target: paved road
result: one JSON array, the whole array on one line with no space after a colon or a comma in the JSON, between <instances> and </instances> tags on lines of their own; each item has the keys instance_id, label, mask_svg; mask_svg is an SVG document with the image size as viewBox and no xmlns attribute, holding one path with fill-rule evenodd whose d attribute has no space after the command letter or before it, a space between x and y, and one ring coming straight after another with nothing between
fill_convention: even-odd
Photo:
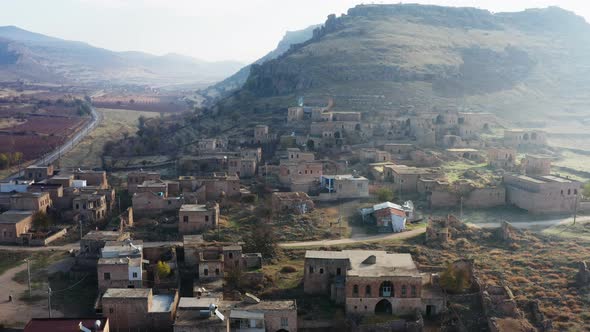
<instances>
[{"instance_id":1,"label":"paved road","mask_svg":"<svg viewBox=\"0 0 590 332\"><path fill-rule=\"evenodd\" d=\"M360 236L349 238L329 240L310 241L296 242L290 242L280 243L279 246L285 248L311 247L320 246L332 246L368 242L375 242L387 240L404 239L410 238L421 234L425 233L426 229L424 228L419 228L414 230L398 233L382 234L370 236Z\"/></svg>"},{"instance_id":2,"label":"paved road","mask_svg":"<svg viewBox=\"0 0 590 332\"><path fill-rule=\"evenodd\" d=\"M54 150L49 152L40 158L35 161L35 163L40 164L47 164L53 162L69 151L90 133L95 128L96 128L102 119L102 115L93 107L91 107L91 114L92 119L85 127L80 130L72 137L66 142L62 145L58 147ZM23 171L17 172L9 176L4 180L12 180L20 177Z\"/></svg>"}]
</instances>

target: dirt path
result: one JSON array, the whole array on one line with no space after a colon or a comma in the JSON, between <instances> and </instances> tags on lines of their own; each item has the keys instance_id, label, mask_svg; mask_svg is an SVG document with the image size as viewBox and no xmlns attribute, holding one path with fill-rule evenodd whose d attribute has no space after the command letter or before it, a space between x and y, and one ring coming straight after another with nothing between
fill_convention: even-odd
<instances>
[{"instance_id":1,"label":"dirt path","mask_svg":"<svg viewBox=\"0 0 590 332\"><path fill-rule=\"evenodd\" d=\"M320 246L331 246L342 245L366 242L374 242L388 240L401 239L405 239L413 237L422 234L427 230L424 228L419 228L413 230L399 233L383 234L376 235L370 236L353 236L352 238L348 238L331 240L309 241L299 242L294 242L280 243L279 246L286 248L311 247Z\"/></svg>"},{"instance_id":2,"label":"dirt path","mask_svg":"<svg viewBox=\"0 0 590 332\"><path fill-rule=\"evenodd\" d=\"M28 291L27 285L23 285L13 281L13 277L20 272L26 270L27 267L26 262L16 267L8 270L0 276L0 321L8 326L22 327L32 318L44 318L48 317L48 312L47 301L41 297L48 298L45 290L33 290L33 296L39 298L39 301L28 303L20 300L20 297ZM54 309L52 311L52 317L63 317L62 313ZM9 294L12 294L13 302L8 302Z\"/></svg>"}]
</instances>

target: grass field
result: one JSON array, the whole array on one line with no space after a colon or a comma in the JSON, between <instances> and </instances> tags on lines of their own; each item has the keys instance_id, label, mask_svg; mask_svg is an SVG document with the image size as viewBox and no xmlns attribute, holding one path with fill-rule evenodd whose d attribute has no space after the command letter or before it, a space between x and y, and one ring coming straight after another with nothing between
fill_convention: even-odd
<instances>
[{"instance_id":1,"label":"grass field","mask_svg":"<svg viewBox=\"0 0 590 332\"><path fill-rule=\"evenodd\" d=\"M139 117L143 115L146 118L159 116L159 113L112 109L97 109L103 115L103 120L95 130L91 133L76 147L61 158L61 167L102 167L101 157L105 143L110 140L117 140L123 138L124 133L128 133L133 136L137 130L137 122Z\"/></svg>"}]
</instances>

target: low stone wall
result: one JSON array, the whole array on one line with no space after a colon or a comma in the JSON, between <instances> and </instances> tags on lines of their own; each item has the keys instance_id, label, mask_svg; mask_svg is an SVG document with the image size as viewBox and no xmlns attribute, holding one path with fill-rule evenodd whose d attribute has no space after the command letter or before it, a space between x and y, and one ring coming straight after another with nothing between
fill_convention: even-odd
<instances>
[{"instance_id":1,"label":"low stone wall","mask_svg":"<svg viewBox=\"0 0 590 332\"><path fill-rule=\"evenodd\" d=\"M67 234L67 228L63 228L52 235L44 239L33 239L29 242L30 246L45 246L54 241L62 237L66 234Z\"/></svg>"}]
</instances>

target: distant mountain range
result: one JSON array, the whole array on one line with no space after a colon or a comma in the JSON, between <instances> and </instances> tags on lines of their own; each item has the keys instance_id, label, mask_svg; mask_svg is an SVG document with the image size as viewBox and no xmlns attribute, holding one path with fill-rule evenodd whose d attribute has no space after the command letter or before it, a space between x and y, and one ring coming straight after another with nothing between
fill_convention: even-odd
<instances>
[{"instance_id":1,"label":"distant mountain range","mask_svg":"<svg viewBox=\"0 0 590 332\"><path fill-rule=\"evenodd\" d=\"M164 84L212 83L223 79L234 73L243 67L243 63L233 61L209 62L177 54L158 56L140 52L116 52L92 46L83 42L69 41L24 30L14 26L0 27L0 81L12 81L20 79L35 82L70 83L85 83L125 84L129 83L148 84Z\"/></svg>"}]
</instances>

